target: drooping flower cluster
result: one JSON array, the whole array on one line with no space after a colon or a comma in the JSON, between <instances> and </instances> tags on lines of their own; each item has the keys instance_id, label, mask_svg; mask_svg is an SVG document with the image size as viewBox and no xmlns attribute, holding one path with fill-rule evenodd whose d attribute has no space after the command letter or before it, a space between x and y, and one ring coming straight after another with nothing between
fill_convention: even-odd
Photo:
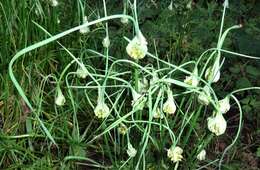
<instances>
[{"instance_id":1,"label":"drooping flower cluster","mask_svg":"<svg viewBox=\"0 0 260 170\"><path fill-rule=\"evenodd\" d=\"M126 17L122 17L120 20L122 24L128 25L127 24L129 23L129 19Z\"/></svg>"},{"instance_id":2,"label":"drooping flower cluster","mask_svg":"<svg viewBox=\"0 0 260 170\"><path fill-rule=\"evenodd\" d=\"M206 159L206 152L204 148L203 151L202 149L198 155L197 154L197 159L201 161Z\"/></svg>"},{"instance_id":3,"label":"drooping flower cluster","mask_svg":"<svg viewBox=\"0 0 260 170\"><path fill-rule=\"evenodd\" d=\"M99 118L103 119L107 117L108 116L110 112L109 108L105 102L99 101L98 102L98 103L94 110L95 115Z\"/></svg>"},{"instance_id":4,"label":"drooping flower cluster","mask_svg":"<svg viewBox=\"0 0 260 170\"><path fill-rule=\"evenodd\" d=\"M55 100L55 104L59 106L63 106L65 104L66 100L60 88L58 86L57 90L57 94Z\"/></svg>"},{"instance_id":5,"label":"drooping flower cluster","mask_svg":"<svg viewBox=\"0 0 260 170\"><path fill-rule=\"evenodd\" d=\"M223 98L225 99L219 100L218 105L219 103L219 108L220 112L224 114L225 113L227 113L230 109L231 105L230 107L230 99L228 95L227 97Z\"/></svg>"},{"instance_id":6,"label":"drooping flower cluster","mask_svg":"<svg viewBox=\"0 0 260 170\"><path fill-rule=\"evenodd\" d=\"M118 132L123 135L125 135L127 133L128 129L126 125L122 123L121 123L119 127L118 128Z\"/></svg>"},{"instance_id":7,"label":"drooping flower cluster","mask_svg":"<svg viewBox=\"0 0 260 170\"><path fill-rule=\"evenodd\" d=\"M181 161L183 159L182 152L183 154L183 149L178 146L172 146L171 148L167 150L167 155L169 159L170 157L170 160L174 163Z\"/></svg>"},{"instance_id":8,"label":"drooping flower cluster","mask_svg":"<svg viewBox=\"0 0 260 170\"><path fill-rule=\"evenodd\" d=\"M174 114L177 108L173 97L173 96L172 92L169 88L167 92L168 97L166 101L163 106L163 111L168 114Z\"/></svg>"},{"instance_id":9,"label":"drooping flower cluster","mask_svg":"<svg viewBox=\"0 0 260 170\"><path fill-rule=\"evenodd\" d=\"M148 49L147 44L148 44L145 38L141 32L139 30L139 32L128 44L126 48L127 54L132 58L136 60L137 60L141 59L145 57L148 51Z\"/></svg>"},{"instance_id":10,"label":"drooping flower cluster","mask_svg":"<svg viewBox=\"0 0 260 170\"><path fill-rule=\"evenodd\" d=\"M128 143L128 146L127 153L129 157L135 157L137 152L135 148L133 147L131 143Z\"/></svg>"},{"instance_id":11,"label":"drooping flower cluster","mask_svg":"<svg viewBox=\"0 0 260 170\"><path fill-rule=\"evenodd\" d=\"M153 118L158 119L163 119L164 117L163 113L161 112L160 108L157 108L155 112L153 114Z\"/></svg>"},{"instance_id":12,"label":"drooping flower cluster","mask_svg":"<svg viewBox=\"0 0 260 170\"><path fill-rule=\"evenodd\" d=\"M57 0L50 0L50 5L53 7L59 6L57 5L59 4Z\"/></svg>"},{"instance_id":13,"label":"drooping flower cluster","mask_svg":"<svg viewBox=\"0 0 260 170\"><path fill-rule=\"evenodd\" d=\"M107 36L103 39L102 44L104 48L108 48L110 45L110 40L108 36Z\"/></svg>"},{"instance_id":14,"label":"drooping flower cluster","mask_svg":"<svg viewBox=\"0 0 260 170\"><path fill-rule=\"evenodd\" d=\"M85 34L89 32L90 32L90 28L87 26L86 26L82 28L78 31L82 34ZM88 23L88 21L87 16L84 16L83 20L83 24Z\"/></svg>"},{"instance_id":15,"label":"drooping flower cluster","mask_svg":"<svg viewBox=\"0 0 260 170\"><path fill-rule=\"evenodd\" d=\"M84 79L88 76L88 72L84 69L82 67L78 67L77 71L76 72L77 76L80 78Z\"/></svg>"},{"instance_id":16,"label":"drooping flower cluster","mask_svg":"<svg viewBox=\"0 0 260 170\"><path fill-rule=\"evenodd\" d=\"M213 115L214 116L209 117L207 120L208 129L217 136L224 134L227 126L227 123L222 114L223 113L218 112L214 112Z\"/></svg>"}]
</instances>

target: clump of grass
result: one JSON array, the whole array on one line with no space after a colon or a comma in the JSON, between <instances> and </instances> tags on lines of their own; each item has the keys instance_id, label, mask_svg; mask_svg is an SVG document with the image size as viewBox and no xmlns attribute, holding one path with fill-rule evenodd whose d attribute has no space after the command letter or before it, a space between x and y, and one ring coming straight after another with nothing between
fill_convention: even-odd
<instances>
[{"instance_id":1,"label":"clump of grass","mask_svg":"<svg viewBox=\"0 0 260 170\"><path fill-rule=\"evenodd\" d=\"M166 169L171 167L187 169L202 168L219 162L218 167L221 168L221 164L225 155L238 139L242 124L242 110L239 102L234 94L245 90L260 89L259 87L254 87L239 89L229 93L225 98L220 100L213 87L212 83L217 83L222 76L221 67L224 62L221 53L225 53L255 59L260 58L245 55L222 49L226 37L230 31L241 28L239 24L223 30L227 1L225 1L217 47L209 49L202 53L197 60L188 61L178 65L164 60L156 54L151 54L148 47L150 43L145 35L145 31L140 28L138 20L138 9L137 1L123 1L123 14L109 14L107 10L107 3L103 0L103 16L92 21L85 14L85 5L82 1L78 1L79 12L81 25L69 29L58 34L53 35L37 22L32 22L49 37L23 49L16 54L9 63L9 75L14 85L17 89L31 115L26 118L26 134L20 135L4 135L3 147L2 151L11 157L10 162L16 162L22 151L29 154L28 161L32 160L35 166L58 166L67 169L83 166L87 166L95 168L136 169L158 168L162 167ZM30 99L14 74L14 67L17 60L52 43L57 43L70 59L67 65L61 65L62 70L55 74L42 75L37 96ZM224 134L228 125L224 117L229 110L231 101L238 105L240 118L237 133L231 144L225 149L220 158L213 161L207 158L207 147L213 138ZM100 23L103 35L97 49L85 49L79 57L59 40L78 31L85 34L78 36L87 36L92 33L92 27ZM113 20L120 20L124 24L133 24L133 38L121 38L125 43L125 57L115 56L110 56L110 52L113 48L113 38L110 34L109 22ZM25 151L21 148L7 152L9 146L14 144L14 140L22 139L23 145L29 145L30 151ZM38 160L32 153L40 152L47 148L50 153L58 153L43 156L42 160ZM93 58L102 64L99 68L96 63L86 62ZM141 62L147 58L151 58L156 63L149 63ZM1 162L5 160L4 156Z\"/></svg>"}]
</instances>

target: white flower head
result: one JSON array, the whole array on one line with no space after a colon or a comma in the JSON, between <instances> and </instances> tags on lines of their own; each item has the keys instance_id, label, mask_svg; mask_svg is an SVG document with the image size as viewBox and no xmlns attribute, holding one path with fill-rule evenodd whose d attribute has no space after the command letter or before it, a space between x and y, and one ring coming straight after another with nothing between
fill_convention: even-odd
<instances>
[{"instance_id":1,"label":"white flower head","mask_svg":"<svg viewBox=\"0 0 260 170\"><path fill-rule=\"evenodd\" d=\"M102 44L104 48L108 48L110 45L110 40L108 36L107 36L103 39Z\"/></svg>"},{"instance_id":2,"label":"white flower head","mask_svg":"<svg viewBox=\"0 0 260 170\"><path fill-rule=\"evenodd\" d=\"M106 105L107 104L101 101L98 101L98 103L94 110L95 115L99 118L103 119L107 117L108 116L110 112L109 107Z\"/></svg>"},{"instance_id":3,"label":"white flower head","mask_svg":"<svg viewBox=\"0 0 260 170\"><path fill-rule=\"evenodd\" d=\"M209 117L207 120L207 125L209 130L213 133L218 136L224 134L227 126L227 123L222 114L223 113L218 112L217 113L213 113L213 116Z\"/></svg>"},{"instance_id":4,"label":"white flower head","mask_svg":"<svg viewBox=\"0 0 260 170\"><path fill-rule=\"evenodd\" d=\"M167 154L168 158L170 158L171 161L175 163L181 161L183 159L182 152L183 154L183 149L178 146L173 147L173 145L171 148L167 150Z\"/></svg>"},{"instance_id":5,"label":"white flower head","mask_svg":"<svg viewBox=\"0 0 260 170\"><path fill-rule=\"evenodd\" d=\"M90 32L90 28L87 26L86 26L82 28L78 31L82 34L85 34L89 32ZM83 20L83 24L88 23L88 21L87 16L84 16Z\"/></svg>"},{"instance_id":6,"label":"white flower head","mask_svg":"<svg viewBox=\"0 0 260 170\"><path fill-rule=\"evenodd\" d=\"M139 34L134 37L128 44L126 48L127 54L132 58L136 60L137 60L141 59L145 57L148 51L147 42L145 38L141 32L139 32Z\"/></svg>"},{"instance_id":7,"label":"white flower head","mask_svg":"<svg viewBox=\"0 0 260 170\"><path fill-rule=\"evenodd\" d=\"M125 135L127 133L128 129L126 125L122 123L121 123L119 127L118 128L119 133L123 135Z\"/></svg>"},{"instance_id":8,"label":"white flower head","mask_svg":"<svg viewBox=\"0 0 260 170\"><path fill-rule=\"evenodd\" d=\"M198 70L196 67L193 72L193 75L187 76L186 77L184 81L185 83L192 86L197 87L199 83L199 81L197 77L198 77Z\"/></svg>"},{"instance_id":9,"label":"white flower head","mask_svg":"<svg viewBox=\"0 0 260 170\"><path fill-rule=\"evenodd\" d=\"M60 88L58 87L57 91L57 95L55 99L55 104L59 106L63 106L65 104L66 100Z\"/></svg>"},{"instance_id":10,"label":"white flower head","mask_svg":"<svg viewBox=\"0 0 260 170\"><path fill-rule=\"evenodd\" d=\"M122 24L127 25L129 23L129 19L126 17L122 17L120 20Z\"/></svg>"},{"instance_id":11,"label":"white flower head","mask_svg":"<svg viewBox=\"0 0 260 170\"><path fill-rule=\"evenodd\" d=\"M88 73L85 67L84 70L82 67L78 67L77 71L76 72L77 76L80 78L85 79L88 75Z\"/></svg>"},{"instance_id":12,"label":"white flower head","mask_svg":"<svg viewBox=\"0 0 260 170\"><path fill-rule=\"evenodd\" d=\"M158 119L163 119L164 116L159 107L158 107L154 113L153 114L153 118Z\"/></svg>"},{"instance_id":13,"label":"white flower head","mask_svg":"<svg viewBox=\"0 0 260 170\"><path fill-rule=\"evenodd\" d=\"M230 109L231 105L230 107L230 100L229 96L228 96L223 99L218 101L220 102L218 102L219 106L220 112L224 114L225 113L227 113Z\"/></svg>"},{"instance_id":14,"label":"white flower head","mask_svg":"<svg viewBox=\"0 0 260 170\"><path fill-rule=\"evenodd\" d=\"M172 92L169 88L167 92L168 97L166 101L163 105L163 111L168 114L173 114L175 113L177 108L173 97L173 96Z\"/></svg>"},{"instance_id":15,"label":"white flower head","mask_svg":"<svg viewBox=\"0 0 260 170\"><path fill-rule=\"evenodd\" d=\"M59 4L57 0L50 0L50 5L53 7L59 6L57 5Z\"/></svg>"},{"instance_id":16,"label":"white flower head","mask_svg":"<svg viewBox=\"0 0 260 170\"><path fill-rule=\"evenodd\" d=\"M133 147L131 143L128 143L128 146L127 153L129 156L130 157L135 157L137 152L135 148Z\"/></svg>"},{"instance_id":17,"label":"white flower head","mask_svg":"<svg viewBox=\"0 0 260 170\"><path fill-rule=\"evenodd\" d=\"M198 155L197 154L197 159L201 161L206 159L206 152L204 148L203 151L202 149Z\"/></svg>"},{"instance_id":18,"label":"white flower head","mask_svg":"<svg viewBox=\"0 0 260 170\"><path fill-rule=\"evenodd\" d=\"M202 90L198 97L198 102L202 104L207 106L210 102L211 97L210 94L210 90L208 86L206 86L208 85L204 86L203 91Z\"/></svg>"}]
</instances>

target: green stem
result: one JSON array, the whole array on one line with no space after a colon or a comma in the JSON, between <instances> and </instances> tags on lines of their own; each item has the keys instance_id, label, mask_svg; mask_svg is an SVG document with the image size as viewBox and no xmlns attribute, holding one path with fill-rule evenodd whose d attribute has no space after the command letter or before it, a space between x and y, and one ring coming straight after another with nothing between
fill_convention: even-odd
<instances>
[{"instance_id":1,"label":"green stem","mask_svg":"<svg viewBox=\"0 0 260 170\"><path fill-rule=\"evenodd\" d=\"M191 126L189 129L188 133L186 134L183 144L184 147L186 145L190 136L195 124L196 123L199 116L201 112L201 110L203 107L204 106L200 106L194 118L192 119Z\"/></svg>"}]
</instances>

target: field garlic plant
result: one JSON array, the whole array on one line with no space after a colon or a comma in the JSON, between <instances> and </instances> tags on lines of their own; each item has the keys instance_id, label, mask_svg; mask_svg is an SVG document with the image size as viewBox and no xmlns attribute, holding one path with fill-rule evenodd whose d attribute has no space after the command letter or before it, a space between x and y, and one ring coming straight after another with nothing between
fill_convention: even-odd
<instances>
[{"instance_id":1,"label":"field garlic plant","mask_svg":"<svg viewBox=\"0 0 260 170\"><path fill-rule=\"evenodd\" d=\"M221 168L223 157L238 139L242 124L242 110L238 100L234 94L242 91L260 88L256 87L236 90L227 94L225 99L219 100L224 97L216 92L215 85L221 80L220 75L222 57L224 53L250 58L251 57L223 49L222 46L228 33L242 27L237 25L223 31L224 19L227 5L224 5L218 42L216 47L207 50L193 60L189 61L184 60L179 63L172 62L168 53L158 53L156 41L145 32L141 32L139 21L137 0L124 0L119 9L124 9L118 14L110 14L106 7L108 1L102 0L103 9L88 10L87 2L77 1L79 22L83 20L82 25L76 26L57 34L53 35L37 23L35 25L49 37L20 51L14 56L9 65L9 74L13 83L17 89L23 100L32 112L32 116L26 120L26 128L29 132L23 138L28 137L28 145L34 146L31 142L32 137L42 139L46 143L50 143L58 149L55 151L69 153L60 163L64 169L74 169L85 164L88 168L113 169L148 169L151 164L155 164L155 167L173 169L195 169L202 166L206 167L212 164L205 161L206 153L204 149L198 154L197 148L205 148L209 154L208 147L214 138L224 135L228 126L223 114L228 112L235 104L239 110L239 125L234 140L225 150L219 160L219 168ZM57 87L55 95L49 87L43 91L37 102L26 95L14 74L14 63L21 57L35 50L53 43L57 43L62 60L66 64L58 65L62 70L49 75L43 80ZM63 45L60 39L78 31L85 36L76 36L79 47L74 49ZM125 30L115 34L111 34L109 21L119 27L124 27ZM62 106L66 103L66 107L50 107L42 104L49 100L50 96L57 106ZM38 127L36 136L29 130L38 125L42 128L41 132ZM169 7L171 13L177 8L172 0ZM63 139L67 139L64 150L60 151ZM55 128L62 124L67 129ZM87 10L89 15L84 15ZM49 94L46 98L43 94Z\"/></svg>"}]
</instances>

